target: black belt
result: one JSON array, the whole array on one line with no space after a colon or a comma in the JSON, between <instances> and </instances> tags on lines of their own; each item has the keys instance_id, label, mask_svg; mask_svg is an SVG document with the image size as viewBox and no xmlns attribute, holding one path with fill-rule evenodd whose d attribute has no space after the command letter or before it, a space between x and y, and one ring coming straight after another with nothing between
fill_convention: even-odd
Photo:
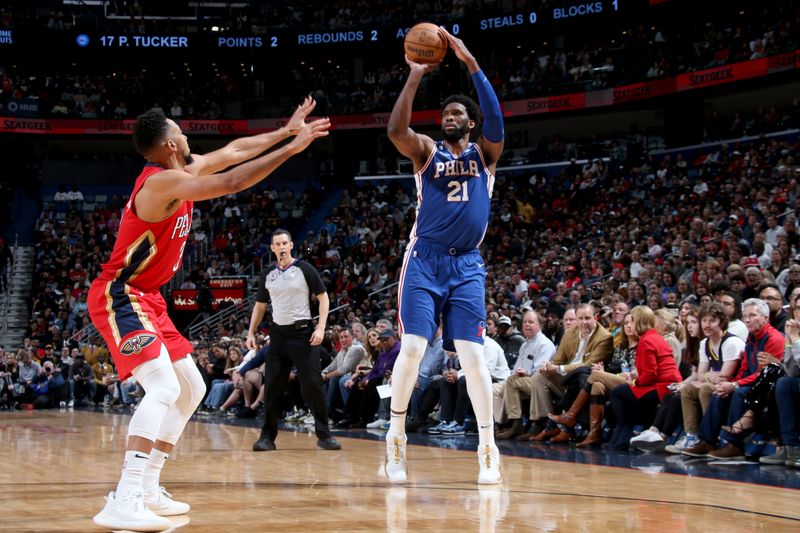
<instances>
[{"instance_id":1,"label":"black belt","mask_svg":"<svg viewBox=\"0 0 800 533\"><path fill-rule=\"evenodd\" d=\"M280 327L290 329L302 329L311 325L312 321L310 320L301 320L290 324L285 325L275 324Z\"/></svg>"}]
</instances>

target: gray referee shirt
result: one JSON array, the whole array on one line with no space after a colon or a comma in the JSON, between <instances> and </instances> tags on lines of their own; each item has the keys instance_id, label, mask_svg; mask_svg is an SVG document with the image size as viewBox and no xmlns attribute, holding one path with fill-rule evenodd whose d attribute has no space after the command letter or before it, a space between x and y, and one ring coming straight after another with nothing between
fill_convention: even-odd
<instances>
[{"instance_id":1,"label":"gray referee shirt","mask_svg":"<svg viewBox=\"0 0 800 533\"><path fill-rule=\"evenodd\" d=\"M302 320L311 320L310 302L312 294L316 295L327 291L317 270L307 262L300 260L294 260L289 266L283 269L276 264L269 265L261 274L256 302L265 303L271 300L272 308L272 319L275 324L286 326Z\"/></svg>"}]
</instances>

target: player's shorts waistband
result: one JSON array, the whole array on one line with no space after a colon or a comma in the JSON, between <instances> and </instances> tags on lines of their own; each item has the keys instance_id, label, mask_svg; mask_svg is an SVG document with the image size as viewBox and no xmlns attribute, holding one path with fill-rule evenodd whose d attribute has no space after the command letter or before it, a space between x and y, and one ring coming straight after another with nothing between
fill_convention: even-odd
<instances>
[{"instance_id":1,"label":"player's shorts waistband","mask_svg":"<svg viewBox=\"0 0 800 533\"><path fill-rule=\"evenodd\" d=\"M414 248L421 247L431 251L445 255L456 256L479 253L478 248L463 248L451 247L433 240L424 238L418 237Z\"/></svg>"}]
</instances>

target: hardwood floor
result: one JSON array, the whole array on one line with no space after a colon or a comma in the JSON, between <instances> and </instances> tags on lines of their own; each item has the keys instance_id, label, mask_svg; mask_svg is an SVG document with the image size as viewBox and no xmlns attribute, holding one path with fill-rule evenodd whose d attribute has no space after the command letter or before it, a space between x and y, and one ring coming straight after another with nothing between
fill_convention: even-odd
<instances>
[{"instance_id":1,"label":"hardwood floor","mask_svg":"<svg viewBox=\"0 0 800 533\"><path fill-rule=\"evenodd\" d=\"M383 443L338 435L343 451L318 451L313 434L281 431L277 451L256 453L249 448L258 435L258 429L192 421L164 470L161 481L175 497L192 505L187 524L175 523L183 531L300 532L367 531L412 532L600 531L604 532L627 531L670 533L677 531L800 531L799 491L793 489L635 469L519 457L503 456L504 483L498 488L477 487L477 460L473 451L409 445L409 484L392 487L381 474ZM129 416L111 413L42 411L0 414L0 531L100 531L91 520L118 479Z\"/></svg>"}]
</instances>

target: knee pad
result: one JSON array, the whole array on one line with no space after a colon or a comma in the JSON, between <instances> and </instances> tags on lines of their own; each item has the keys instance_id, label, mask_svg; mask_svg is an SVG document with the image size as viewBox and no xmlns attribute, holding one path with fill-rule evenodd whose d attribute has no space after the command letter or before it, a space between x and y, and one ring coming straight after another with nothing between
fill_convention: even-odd
<instances>
[{"instance_id":1,"label":"knee pad","mask_svg":"<svg viewBox=\"0 0 800 533\"><path fill-rule=\"evenodd\" d=\"M134 369L134 376L145 391L145 395L131 419L128 430L128 436L139 436L154 442L167 413L177 400L180 392L180 385L165 350L158 358L146 362Z\"/></svg>"},{"instance_id":2,"label":"knee pad","mask_svg":"<svg viewBox=\"0 0 800 533\"><path fill-rule=\"evenodd\" d=\"M206 391L206 385L198 369L191 356L187 355L186 357L173 363L174 368L180 383L180 395L179 400L182 410L192 413L200 403L205 395Z\"/></svg>"},{"instance_id":3,"label":"knee pad","mask_svg":"<svg viewBox=\"0 0 800 533\"><path fill-rule=\"evenodd\" d=\"M134 378L141 385L150 401L156 401L164 404L168 407L175 403L180 393L180 385L165 347L162 345L160 355L155 359L150 360L136 367L133 371Z\"/></svg>"}]
</instances>

